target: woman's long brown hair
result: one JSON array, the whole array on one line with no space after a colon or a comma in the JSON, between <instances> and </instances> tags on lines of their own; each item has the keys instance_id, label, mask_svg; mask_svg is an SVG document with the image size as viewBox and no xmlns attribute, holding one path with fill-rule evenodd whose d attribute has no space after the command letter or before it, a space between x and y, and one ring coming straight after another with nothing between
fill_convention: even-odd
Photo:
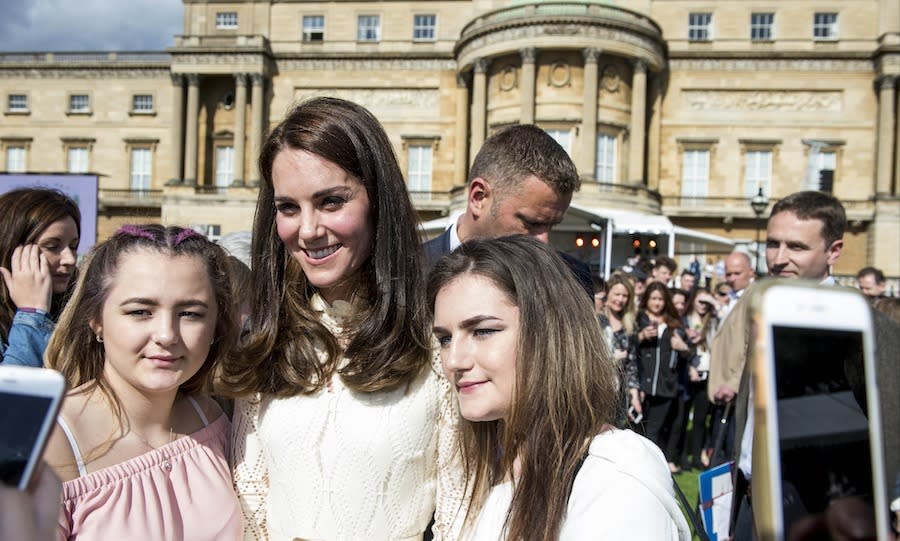
<instances>
[{"instance_id":1,"label":"woman's long brown hair","mask_svg":"<svg viewBox=\"0 0 900 541\"><path fill-rule=\"evenodd\" d=\"M430 361L431 347L424 297L424 263L417 227L417 218L389 139L377 119L359 105L333 98L318 98L298 105L268 136L258 162L263 180L259 190L252 244L252 278L254 295L243 344L223 367L220 392L234 397L259 392L280 396L312 393L322 388L335 372L351 390L370 392L395 388L414 379ZM345 335L336 338L319 320L319 315L309 305L315 289L307 280L298 262L287 254L275 228L275 212L272 170L276 155L287 148L308 151L340 166L363 184L368 194L374 241L371 253L355 279L356 313L345 325Z\"/></svg>"},{"instance_id":2,"label":"woman's long brown hair","mask_svg":"<svg viewBox=\"0 0 900 541\"><path fill-rule=\"evenodd\" d=\"M591 303L565 263L554 250L530 237L517 236L498 239L468 241L438 262L429 278L428 295L432 308L438 292L459 276L473 274L487 278L517 306L520 314L515 387L511 411L505 419L485 422L461 421L461 446L468 479L473 489L473 503L466 520L467 526L472 526L492 486L513 479L513 498L505 523L508 541L557 538L566 513L569 495L579 463L589 448L591 440L614 422L617 397L618 366L611 359ZM518 464L518 474L514 476L514 464Z\"/></svg>"}]
</instances>

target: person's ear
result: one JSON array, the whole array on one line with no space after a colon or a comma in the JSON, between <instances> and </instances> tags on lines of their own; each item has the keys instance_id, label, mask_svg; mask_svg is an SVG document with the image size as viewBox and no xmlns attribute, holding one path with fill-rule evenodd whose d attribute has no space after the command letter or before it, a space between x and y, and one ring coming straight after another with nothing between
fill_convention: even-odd
<instances>
[{"instance_id":1,"label":"person's ear","mask_svg":"<svg viewBox=\"0 0 900 541\"><path fill-rule=\"evenodd\" d=\"M485 179L481 177L477 177L470 182L468 190L468 205L471 215L476 218L490 210L492 202L492 188L489 182Z\"/></svg>"},{"instance_id":2,"label":"person's ear","mask_svg":"<svg viewBox=\"0 0 900 541\"><path fill-rule=\"evenodd\" d=\"M840 256L843 245L843 240L836 240L826 249L827 255L827 261L829 266L833 266L836 262Z\"/></svg>"}]
</instances>

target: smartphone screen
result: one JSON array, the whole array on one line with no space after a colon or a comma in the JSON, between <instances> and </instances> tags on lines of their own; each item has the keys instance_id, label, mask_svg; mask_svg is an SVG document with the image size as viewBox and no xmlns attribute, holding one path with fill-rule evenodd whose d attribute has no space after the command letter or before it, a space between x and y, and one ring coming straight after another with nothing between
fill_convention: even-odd
<instances>
[{"instance_id":1,"label":"smartphone screen","mask_svg":"<svg viewBox=\"0 0 900 541\"><path fill-rule=\"evenodd\" d=\"M779 326L772 326L778 429L782 485L784 532L790 531L791 523L805 515L823 512L831 501L845 496L860 496L870 501L873 495L869 429L866 414L865 380L863 356L863 334L857 331Z\"/></svg>"},{"instance_id":2,"label":"smartphone screen","mask_svg":"<svg viewBox=\"0 0 900 541\"><path fill-rule=\"evenodd\" d=\"M0 480L7 485L18 486L26 469L30 457L38 441L44 421L53 402L52 397L47 397L8 393L0 391Z\"/></svg>"}]
</instances>

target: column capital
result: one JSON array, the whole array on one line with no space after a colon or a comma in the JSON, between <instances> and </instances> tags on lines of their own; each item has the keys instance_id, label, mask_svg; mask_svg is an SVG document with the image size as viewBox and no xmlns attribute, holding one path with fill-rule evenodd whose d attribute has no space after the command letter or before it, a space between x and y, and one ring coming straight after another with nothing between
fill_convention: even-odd
<instances>
[{"instance_id":1,"label":"column capital","mask_svg":"<svg viewBox=\"0 0 900 541\"><path fill-rule=\"evenodd\" d=\"M894 85L898 78L897 76L889 75L884 75L877 79L877 84L880 89L893 89Z\"/></svg>"},{"instance_id":2,"label":"column capital","mask_svg":"<svg viewBox=\"0 0 900 541\"><path fill-rule=\"evenodd\" d=\"M195 86L199 85L199 81L200 77L199 74L193 73L189 73L191 74L186 74L186 78L189 85L191 86Z\"/></svg>"},{"instance_id":3,"label":"column capital","mask_svg":"<svg viewBox=\"0 0 900 541\"><path fill-rule=\"evenodd\" d=\"M519 50L520 56L523 63L534 63L536 59L536 48L531 47L527 48L523 48Z\"/></svg>"},{"instance_id":4,"label":"column capital","mask_svg":"<svg viewBox=\"0 0 900 541\"><path fill-rule=\"evenodd\" d=\"M639 59L634 61L634 68L635 74L640 73L645 74L647 71L647 65L645 61Z\"/></svg>"},{"instance_id":5,"label":"column capital","mask_svg":"<svg viewBox=\"0 0 900 541\"><path fill-rule=\"evenodd\" d=\"M599 59L601 53L600 49L596 48L586 48L582 50L582 52L584 58L585 64L593 63L597 63Z\"/></svg>"},{"instance_id":6,"label":"column capital","mask_svg":"<svg viewBox=\"0 0 900 541\"><path fill-rule=\"evenodd\" d=\"M247 84L248 75L245 73L236 73L234 74L236 86L244 86L244 88Z\"/></svg>"},{"instance_id":7,"label":"column capital","mask_svg":"<svg viewBox=\"0 0 900 541\"><path fill-rule=\"evenodd\" d=\"M486 73L488 67L490 63L489 59L483 58L477 58L473 63L473 69L475 73Z\"/></svg>"},{"instance_id":8,"label":"column capital","mask_svg":"<svg viewBox=\"0 0 900 541\"><path fill-rule=\"evenodd\" d=\"M184 75L179 73L170 73L171 80L174 86L183 87L185 79Z\"/></svg>"},{"instance_id":9,"label":"column capital","mask_svg":"<svg viewBox=\"0 0 900 541\"><path fill-rule=\"evenodd\" d=\"M262 86L263 84L264 78L262 74L260 73L254 73L249 75L252 81L253 86Z\"/></svg>"}]
</instances>

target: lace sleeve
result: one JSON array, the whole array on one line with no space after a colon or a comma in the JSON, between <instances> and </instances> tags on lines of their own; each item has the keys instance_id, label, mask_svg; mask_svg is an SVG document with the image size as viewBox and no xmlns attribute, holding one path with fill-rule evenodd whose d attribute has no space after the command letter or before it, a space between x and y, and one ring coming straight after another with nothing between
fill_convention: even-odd
<instances>
[{"instance_id":1,"label":"lace sleeve","mask_svg":"<svg viewBox=\"0 0 900 541\"><path fill-rule=\"evenodd\" d=\"M254 397L236 400L233 421L232 444L232 466L234 487L241 505L244 522L244 541L263 541L268 539L266 520L266 498L269 485L268 472L262 448L257 431L259 418L260 402L259 394Z\"/></svg>"},{"instance_id":2,"label":"lace sleeve","mask_svg":"<svg viewBox=\"0 0 900 541\"><path fill-rule=\"evenodd\" d=\"M459 443L458 410L452 392L450 382L445 379L440 370L440 360L436 353L435 362L441 387L441 395L440 416L438 426L437 489L436 500L435 523L433 527L434 541L454 541L460 538L462 528L469 502L470 496L467 489Z\"/></svg>"}]
</instances>

